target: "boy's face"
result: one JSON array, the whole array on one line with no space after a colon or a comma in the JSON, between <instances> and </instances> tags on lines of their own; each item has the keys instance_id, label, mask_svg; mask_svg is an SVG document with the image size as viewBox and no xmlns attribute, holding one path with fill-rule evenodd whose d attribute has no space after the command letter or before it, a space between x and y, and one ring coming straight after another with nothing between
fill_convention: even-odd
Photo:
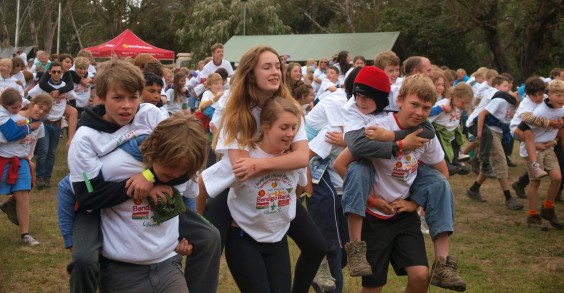
<instances>
[{"instance_id":1,"label":"boy's face","mask_svg":"<svg viewBox=\"0 0 564 293\"><path fill-rule=\"evenodd\" d=\"M433 104L432 102L424 102L415 94L408 94L405 98L401 99L401 96L398 100L399 111L396 116L401 126L405 128L414 127L420 124L425 121L428 117L432 108Z\"/></svg>"},{"instance_id":2,"label":"boy's face","mask_svg":"<svg viewBox=\"0 0 564 293\"><path fill-rule=\"evenodd\" d=\"M543 91L539 91L537 92L527 96L536 104L538 104L542 102L544 97L544 93Z\"/></svg>"},{"instance_id":3,"label":"boy's face","mask_svg":"<svg viewBox=\"0 0 564 293\"><path fill-rule=\"evenodd\" d=\"M166 183L187 173L187 168L170 167L163 164L159 162L155 161L152 166L156 176L160 181Z\"/></svg>"},{"instance_id":4,"label":"boy's face","mask_svg":"<svg viewBox=\"0 0 564 293\"><path fill-rule=\"evenodd\" d=\"M9 113L14 115L18 113L21 108L22 101L19 101L14 104L10 106L5 106L6 109Z\"/></svg>"},{"instance_id":5,"label":"boy's face","mask_svg":"<svg viewBox=\"0 0 564 293\"><path fill-rule=\"evenodd\" d=\"M63 72L61 66L52 66L49 71L52 80L56 83L58 83L61 79Z\"/></svg>"},{"instance_id":6,"label":"boy's face","mask_svg":"<svg viewBox=\"0 0 564 293\"><path fill-rule=\"evenodd\" d=\"M326 73L326 78L329 80L334 83L338 80L338 76L335 70L333 69L328 69Z\"/></svg>"},{"instance_id":7,"label":"boy's face","mask_svg":"<svg viewBox=\"0 0 564 293\"><path fill-rule=\"evenodd\" d=\"M37 57L40 63L44 65L47 64L48 60L49 60L49 56L46 54L42 54Z\"/></svg>"},{"instance_id":8,"label":"boy's face","mask_svg":"<svg viewBox=\"0 0 564 293\"><path fill-rule=\"evenodd\" d=\"M377 110L377 106L374 100L373 99L363 95L359 94L355 94L355 102L361 113L365 115L372 113Z\"/></svg>"},{"instance_id":9,"label":"boy's face","mask_svg":"<svg viewBox=\"0 0 564 293\"><path fill-rule=\"evenodd\" d=\"M211 91L215 93L216 93L220 92L223 88L223 80L217 80L211 84Z\"/></svg>"},{"instance_id":10,"label":"boy's face","mask_svg":"<svg viewBox=\"0 0 564 293\"><path fill-rule=\"evenodd\" d=\"M155 84L145 86L142 93L141 98L143 102L150 103L154 105L155 105L160 101L161 97L161 93L162 87L159 85L155 83Z\"/></svg>"},{"instance_id":11,"label":"boy's face","mask_svg":"<svg viewBox=\"0 0 564 293\"><path fill-rule=\"evenodd\" d=\"M502 91L506 92L509 91L509 85L508 81L504 81L500 84L495 86L496 89Z\"/></svg>"},{"instance_id":12,"label":"boy's face","mask_svg":"<svg viewBox=\"0 0 564 293\"><path fill-rule=\"evenodd\" d=\"M85 76L87 72L87 68L81 68L75 67L75 71L77 75L81 77Z\"/></svg>"},{"instance_id":13,"label":"boy's face","mask_svg":"<svg viewBox=\"0 0 564 293\"><path fill-rule=\"evenodd\" d=\"M400 73L399 72L399 65L386 65L384 68L384 72L386 73L389 78L390 82L390 84L395 84Z\"/></svg>"},{"instance_id":14,"label":"boy's face","mask_svg":"<svg viewBox=\"0 0 564 293\"><path fill-rule=\"evenodd\" d=\"M139 105L139 92L127 92L122 89L121 86L117 85L110 89L107 93L105 97L100 97L101 103L105 105L106 112L102 118L111 123L120 126L128 125L134 117Z\"/></svg>"},{"instance_id":15,"label":"boy's face","mask_svg":"<svg viewBox=\"0 0 564 293\"><path fill-rule=\"evenodd\" d=\"M548 98L553 107L557 108L559 107L563 107L564 105L564 92L560 91L556 91L558 92L549 92L548 94Z\"/></svg>"},{"instance_id":16,"label":"boy's face","mask_svg":"<svg viewBox=\"0 0 564 293\"><path fill-rule=\"evenodd\" d=\"M214 60L222 60L224 56L224 49L222 48L217 48L213 53L212 51L212 56Z\"/></svg>"}]
</instances>

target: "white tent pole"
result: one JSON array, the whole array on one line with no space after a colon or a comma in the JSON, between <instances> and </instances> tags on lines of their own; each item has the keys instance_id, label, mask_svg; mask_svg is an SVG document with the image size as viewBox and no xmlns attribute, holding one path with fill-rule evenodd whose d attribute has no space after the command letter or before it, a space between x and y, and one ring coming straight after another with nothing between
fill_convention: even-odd
<instances>
[{"instance_id":1,"label":"white tent pole","mask_svg":"<svg viewBox=\"0 0 564 293\"><path fill-rule=\"evenodd\" d=\"M20 8L20 0L17 0L17 7L16 20L16 24L15 39L14 46L16 49L17 51L18 45L19 30Z\"/></svg>"},{"instance_id":2,"label":"white tent pole","mask_svg":"<svg viewBox=\"0 0 564 293\"><path fill-rule=\"evenodd\" d=\"M58 23L57 40L57 55L59 55L60 43L60 36L61 18L61 2L59 2L58 11Z\"/></svg>"}]
</instances>

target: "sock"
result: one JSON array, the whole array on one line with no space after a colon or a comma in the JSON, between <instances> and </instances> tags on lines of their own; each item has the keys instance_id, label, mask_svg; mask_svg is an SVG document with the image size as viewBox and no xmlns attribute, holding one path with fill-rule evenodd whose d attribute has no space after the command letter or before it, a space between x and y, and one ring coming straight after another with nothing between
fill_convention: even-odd
<instances>
[{"instance_id":1,"label":"sock","mask_svg":"<svg viewBox=\"0 0 564 293\"><path fill-rule=\"evenodd\" d=\"M506 199L506 201L510 199L511 199L511 194L509 190L505 190L507 191L503 191L505 199Z\"/></svg>"},{"instance_id":2,"label":"sock","mask_svg":"<svg viewBox=\"0 0 564 293\"><path fill-rule=\"evenodd\" d=\"M543 207L546 208L554 208L554 201L544 200Z\"/></svg>"},{"instance_id":3,"label":"sock","mask_svg":"<svg viewBox=\"0 0 564 293\"><path fill-rule=\"evenodd\" d=\"M26 235L29 235L29 233L23 233L25 234L21 234L21 238L23 239Z\"/></svg>"},{"instance_id":4,"label":"sock","mask_svg":"<svg viewBox=\"0 0 564 293\"><path fill-rule=\"evenodd\" d=\"M538 215L538 214L537 210L529 210L528 213L529 216L534 216Z\"/></svg>"},{"instance_id":5,"label":"sock","mask_svg":"<svg viewBox=\"0 0 564 293\"><path fill-rule=\"evenodd\" d=\"M529 183L528 173L526 172L521 176L520 176L518 180L518 184L524 186L522 187L526 187Z\"/></svg>"},{"instance_id":6,"label":"sock","mask_svg":"<svg viewBox=\"0 0 564 293\"><path fill-rule=\"evenodd\" d=\"M481 184L475 181L471 187L470 186L470 190L474 192L478 192L480 188Z\"/></svg>"}]
</instances>

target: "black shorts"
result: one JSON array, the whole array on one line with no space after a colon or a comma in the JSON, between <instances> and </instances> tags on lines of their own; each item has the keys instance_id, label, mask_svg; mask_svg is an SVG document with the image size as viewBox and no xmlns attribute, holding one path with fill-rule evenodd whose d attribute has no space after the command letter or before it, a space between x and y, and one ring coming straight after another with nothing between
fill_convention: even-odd
<instances>
[{"instance_id":1,"label":"black shorts","mask_svg":"<svg viewBox=\"0 0 564 293\"><path fill-rule=\"evenodd\" d=\"M366 242L367 248L367 260L371 264L373 275L362 277L362 286L369 288L381 287L387 283L388 265L391 264L397 276L407 275L405 268L413 266L428 266L428 262L426 254L424 239L420 229L421 222L417 213L413 212L411 213L401 213L389 219L385 220L377 218L369 214L367 214L363 221L362 232L362 240Z\"/></svg>"}]
</instances>

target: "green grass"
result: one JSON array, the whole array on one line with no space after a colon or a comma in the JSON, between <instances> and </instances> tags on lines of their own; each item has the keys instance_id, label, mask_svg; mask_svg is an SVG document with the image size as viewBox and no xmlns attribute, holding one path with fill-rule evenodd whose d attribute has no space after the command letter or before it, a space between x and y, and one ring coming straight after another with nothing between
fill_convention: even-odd
<instances>
[{"instance_id":1,"label":"green grass","mask_svg":"<svg viewBox=\"0 0 564 293\"><path fill-rule=\"evenodd\" d=\"M462 176L457 175L450 179L455 196L455 233L450 239L450 254L459 257L459 273L467 282L468 292L564 292L564 231L551 229L547 232L531 230L525 226L526 211L510 211L505 208L501 191L496 181L488 180L482 187L482 192L488 203L475 203L465 197L465 190L473 183L474 175ZM58 230L56 211L56 187L49 190L31 192L31 233L42 243L34 248L24 246L20 243L19 230L4 215L0 213L0 292L68 292L68 275L65 269L71 254L63 248L63 242ZM61 140L52 182L54 186L67 172L64 144ZM218 292L238 292L223 258ZM385 292L399 292L405 289L406 277L395 277L391 272ZM345 292L358 292L360 288L360 278L349 278L345 267ZM510 168L510 180L514 181L524 170L523 165L516 168ZM434 260L431 240L426 235L426 241L429 260ZM564 204L556 203L557 214L564 219ZM295 245L291 241L291 255L294 262L299 252ZM544 179L541 188L541 195L545 194L548 181ZM431 286L431 292L445 292L446 290ZM519 160L516 151L513 160ZM2 196L1 202L7 198Z\"/></svg>"}]
</instances>

